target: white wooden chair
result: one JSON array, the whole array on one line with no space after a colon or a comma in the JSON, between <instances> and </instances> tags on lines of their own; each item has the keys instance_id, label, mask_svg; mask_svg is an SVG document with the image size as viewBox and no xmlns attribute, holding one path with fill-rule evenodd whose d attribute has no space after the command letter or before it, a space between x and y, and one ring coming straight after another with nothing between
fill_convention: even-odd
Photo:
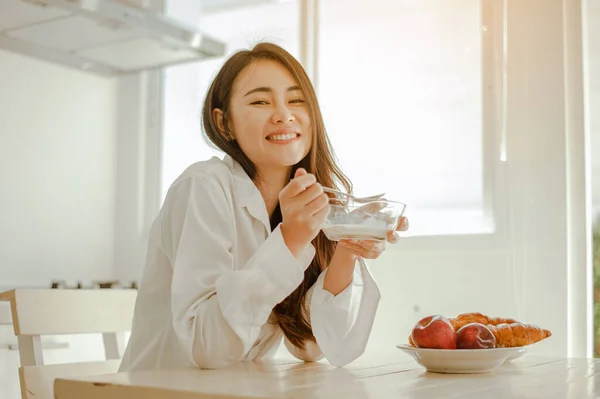
<instances>
[{"instance_id":1,"label":"white wooden chair","mask_svg":"<svg viewBox=\"0 0 600 399\"><path fill-rule=\"evenodd\" d=\"M14 331L18 341L21 366L19 370L22 399L54 399L53 388L54 380L59 377L112 373L117 372L124 350L125 332L130 331L133 317L133 312L137 291L133 289L106 289L86 290L64 289L18 289L0 293L0 300L10 301ZM102 333L106 361L44 365L41 336L46 335L81 334Z\"/></svg>"}]
</instances>

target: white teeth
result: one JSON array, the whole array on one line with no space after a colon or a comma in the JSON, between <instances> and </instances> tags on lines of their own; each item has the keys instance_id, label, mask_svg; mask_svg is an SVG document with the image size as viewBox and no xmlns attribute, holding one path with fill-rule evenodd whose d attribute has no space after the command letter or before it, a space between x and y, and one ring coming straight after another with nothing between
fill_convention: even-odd
<instances>
[{"instance_id":1,"label":"white teeth","mask_svg":"<svg viewBox=\"0 0 600 399\"><path fill-rule=\"evenodd\" d=\"M290 133L286 134L278 134L269 136L268 139L274 141L280 141L293 139L297 137L297 134L295 133Z\"/></svg>"}]
</instances>

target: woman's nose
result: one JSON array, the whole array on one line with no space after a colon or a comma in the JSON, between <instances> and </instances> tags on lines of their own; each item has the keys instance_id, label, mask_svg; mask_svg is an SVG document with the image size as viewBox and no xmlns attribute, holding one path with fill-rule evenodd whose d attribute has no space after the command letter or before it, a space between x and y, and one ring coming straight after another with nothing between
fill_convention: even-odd
<instances>
[{"instance_id":1,"label":"woman's nose","mask_svg":"<svg viewBox=\"0 0 600 399\"><path fill-rule=\"evenodd\" d=\"M275 107L272 117L272 121L274 124L281 123L287 124L288 123L294 122L294 115L291 109L284 104L280 104Z\"/></svg>"}]
</instances>

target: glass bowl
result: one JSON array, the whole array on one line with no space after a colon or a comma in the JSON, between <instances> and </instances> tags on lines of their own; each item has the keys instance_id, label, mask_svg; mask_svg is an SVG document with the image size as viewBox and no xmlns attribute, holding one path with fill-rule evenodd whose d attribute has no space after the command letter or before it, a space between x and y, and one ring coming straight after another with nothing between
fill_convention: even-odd
<instances>
[{"instance_id":1,"label":"glass bowl","mask_svg":"<svg viewBox=\"0 0 600 399\"><path fill-rule=\"evenodd\" d=\"M364 203L360 203L350 200L341 200L335 196L330 199L330 212L326 220L322 229L327 238L332 241L338 241L344 239L386 241L388 232L396 229L406 207L404 203L386 200L377 200Z\"/></svg>"}]
</instances>

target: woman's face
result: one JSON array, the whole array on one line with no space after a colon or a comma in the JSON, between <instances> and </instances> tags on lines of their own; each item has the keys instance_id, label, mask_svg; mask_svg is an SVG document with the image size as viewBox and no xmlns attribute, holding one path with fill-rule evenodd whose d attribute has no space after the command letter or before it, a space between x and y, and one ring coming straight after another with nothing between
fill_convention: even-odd
<instances>
[{"instance_id":1,"label":"woman's face","mask_svg":"<svg viewBox=\"0 0 600 399\"><path fill-rule=\"evenodd\" d=\"M287 69L277 62L269 60L260 60L252 63L241 72L236 79L231 97L229 126L231 135L236 139L241 149L257 168L260 175L281 169L289 170L307 155L313 142L309 115L302 92Z\"/></svg>"}]
</instances>

